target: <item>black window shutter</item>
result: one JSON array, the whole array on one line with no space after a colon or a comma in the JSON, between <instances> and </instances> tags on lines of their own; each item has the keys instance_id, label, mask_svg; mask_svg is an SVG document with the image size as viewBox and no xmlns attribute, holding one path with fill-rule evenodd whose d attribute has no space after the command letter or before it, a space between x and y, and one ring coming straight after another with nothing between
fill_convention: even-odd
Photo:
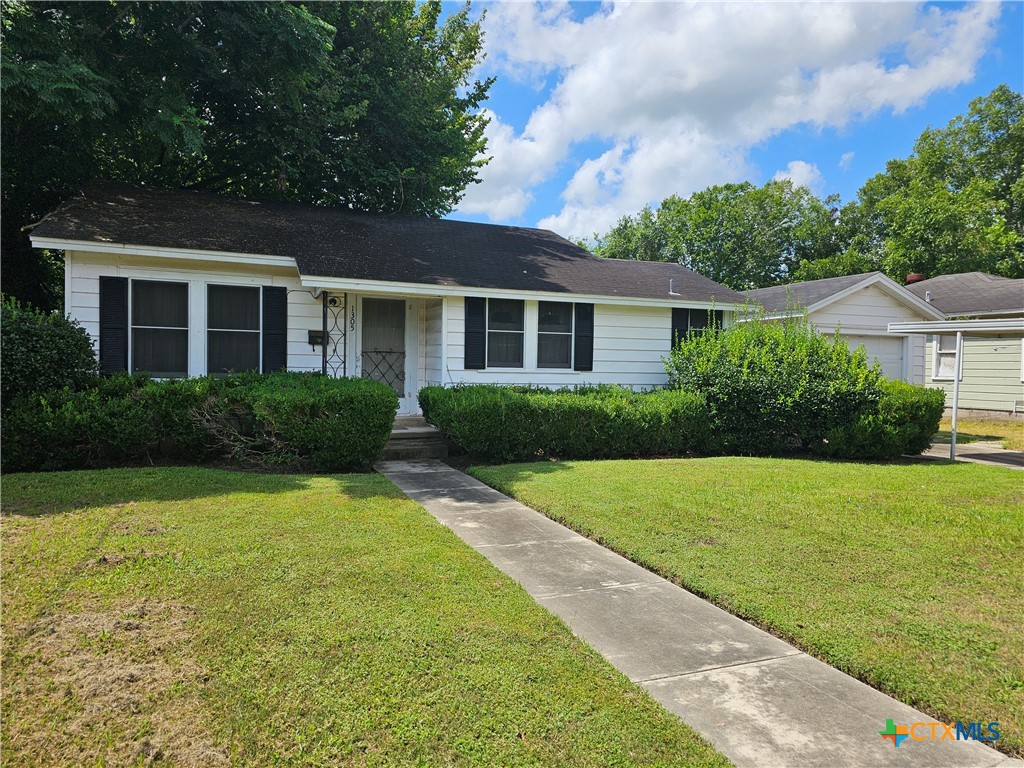
<instances>
[{"instance_id":1,"label":"black window shutter","mask_svg":"<svg viewBox=\"0 0 1024 768\"><path fill-rule=\"evenodd\" d=\"M671 345L673 349L681 340L685 338L689 330L689 310L686 308L673 308L671 322Z\"/></svg>"},{"instance_id":2,"label":"black window shutter","mask_svg":"<svg viewBox=\"0 0 1024 768\"><path fill-rule=\"evenodd\" d=\"M477 297L465 297L465 358L464 365L465 369L484 369L486 365L486 299Z\"/></svg>"},{"instance_id":3,"label":"black window shutter","mask_svg":"<svg viewBox=\"0 0 1024 768\"><path fill-rule=\"evenodd\" d=\"M573 369L577 371L593 371L594 315L594 304L574 304L575 319L574 360Z\"/></svg>"},{"instance_id":4,"label":"black window shutter","mask_svg":"<svg viewBox=\"0 0 1024 768\"><path fill-rule=\"evenodd\" d=\"M99 336L99 360L102 373L111 373L128 370L128 279L120 277L100 276L99 282L100 325Z\"/></svg>"},{"instance_id":5,"label":"black window shutter","mask_svg":"<svg viewBox=\"0 0 1024 768\"><path fill-rule=\"evenodd\" d=\"M287 290L283 287L263 287L262 314L262 372L266 373L284 370L287 366Z\"/></svg>"}]
</instances>

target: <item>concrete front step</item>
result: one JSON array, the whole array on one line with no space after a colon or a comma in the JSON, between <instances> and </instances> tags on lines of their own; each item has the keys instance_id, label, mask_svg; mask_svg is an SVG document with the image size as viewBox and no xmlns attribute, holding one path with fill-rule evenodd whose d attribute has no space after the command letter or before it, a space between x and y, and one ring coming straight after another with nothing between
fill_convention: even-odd
<instances>
[{"instance_id":1,"label":"concrete front step","mask_svg":"<svg viewBox=\"0 0 1024 768\"><path fill-rule=\"evenodd\" d=\"M381 460L442 459L448 457L448 444L440 432L421 417L399 417L395 422L390 439L381 456Z\"/></svg>"}]
</instances>

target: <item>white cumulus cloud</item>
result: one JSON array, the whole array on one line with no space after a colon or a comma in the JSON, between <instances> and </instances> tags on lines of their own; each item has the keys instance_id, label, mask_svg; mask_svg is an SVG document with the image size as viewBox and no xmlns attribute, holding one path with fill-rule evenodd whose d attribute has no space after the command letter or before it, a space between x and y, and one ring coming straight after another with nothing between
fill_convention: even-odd
<instances>
[{"instance_id":1,"label":"white cumulus cloud","mask_svg":"<svg viewBox=\"0 0 1024 768\"><path fill-rule=\"evenodd\" d=\"M855 152L849 151L842 154L839 161L838 165L841 170L845 171L849 169L855 156Z\"/></svg>"},{"instance_id":2,"label":"white cumulus cloud","mask_svg":"<svg viewBox=\"0 0 1024 768\"><path fill-rule=\"evenodd\" d=\"M900 112L922 103L931 93L969 81L994 32L1000 8L994 3L972 3L961 7L903 3L639 3L605 2L583 20L575 19L567 5L510 2L488 5L485 24L488 73L530 84L556 83L519 131L495 114L487 131L489 164L481 170L481 183L470 188L458 210L486 215L496 221L520 216L529 208L537 188L572 161L578 166L561 193L562 209L539 223L568 236L585 236L608 229L619 217L673 193L685 195L709 185L756 176L748 158L751 147L797 125L840 128L884 110ZM797 160L781 173L813 183L822 177L818 168ZM583 144L602 147L589 156L578 158Z\"/></svg>"},{"instance_id":3,"label":"white cumulus cloud","mask_svg":"<svg viewBox=\"0 0 1024 768\"><path fill-rule=\"evenodd\" d=\"M820 193L824 178L819 168L814 164L799 160L789 162L787 168L776 172L773 179L777 181L787 179L791 180L794 186L803 186L815 192Z\"/></svg>"}]
</instances>

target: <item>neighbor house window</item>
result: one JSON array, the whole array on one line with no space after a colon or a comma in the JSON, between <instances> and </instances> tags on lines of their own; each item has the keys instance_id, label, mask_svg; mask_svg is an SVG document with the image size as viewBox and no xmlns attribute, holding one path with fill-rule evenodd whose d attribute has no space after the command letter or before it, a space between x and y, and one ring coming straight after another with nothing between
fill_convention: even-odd
<instances>
[{"instance_id":1,"label":"neighbor house window","mask_svg":"<svg viewBox=\"0 0 1024 768\"><path fill-rule=\"evenodd\" d=\"M700 333L710 325L719 328L723 326L724 314L722 310L713 310L693 308L673 308L671 320L671 340L673 348L691 332Z\"/></svg>"},{"instance_id":2,"label":"neighbor house window","mask_svg":"<svg viewBox=\"0 0 1024 768\"><path fill-rule=\"evenodd\" d=\"M521 300L487 299L487 367L495 367L522 368L524 364L524 310L525 302Z\"/></svg>"},{"instance_id":3,"label":"neighbor house window","mask_svg":"<svg viewBox=\"0 0 1024 768\"><path fill-rule=\"evenodd\" d=\"M260 370L260 288L247 286L209 285L207 289L207 369L210 374L219 374Z\"/></svg>"},{"instance_id":4,"label":"neighbor house window","mask_svg":"<svg viewBox=\"0 0 1024 768\"><path fill-rule=\"evenodd\" d=\"M939 335L934 337L933 348L933 380L953 380L956 373L957 364L956 357L956 335Z\"/></svg>"},{"instance_id":5,"label":"neighbor house window","mask_svg":"<svg viewBox=\"0 0 1024 768\"><path fill-rule=\"evenodd\" d=\"M571 303L541 301L538 305L538 331L537 364L538 368L562 368L567 369L572 367L573 307Z\"/></svg>"},{"instance_id":6,"label":"neighbor house window","mask_svg":"<svg viewBox=\"0 0 1024 768\"><path fill-rule=\"evenodd\" d=\"M133 280L131 284L131 371L136 372L146 372L157 378L186 377L188 372L188 283Z\"/></svg>"}]
</instances>

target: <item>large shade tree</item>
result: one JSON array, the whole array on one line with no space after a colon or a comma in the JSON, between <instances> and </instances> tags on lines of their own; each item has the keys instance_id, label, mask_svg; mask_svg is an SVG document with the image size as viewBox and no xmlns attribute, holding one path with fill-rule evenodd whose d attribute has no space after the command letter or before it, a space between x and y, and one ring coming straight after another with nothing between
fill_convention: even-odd
<instances>
[{"instance_id":1,"label":"large shade tree","mask_svg":"<svg viewBox=\"0 0 1024 768\"><path fill-rule=\"evenodd\" d=\"M440 3L122 3L7 2L3 7L2 96L3 290L45 307L59 302L59 262L30 250L26 228L93 178L382 211L438 216L454 208L481 165L486 121L479 109L491 83L472 76L483 52L480 25L470 17L468 5L442 19Z\"/></svg>"}]
</instances>

